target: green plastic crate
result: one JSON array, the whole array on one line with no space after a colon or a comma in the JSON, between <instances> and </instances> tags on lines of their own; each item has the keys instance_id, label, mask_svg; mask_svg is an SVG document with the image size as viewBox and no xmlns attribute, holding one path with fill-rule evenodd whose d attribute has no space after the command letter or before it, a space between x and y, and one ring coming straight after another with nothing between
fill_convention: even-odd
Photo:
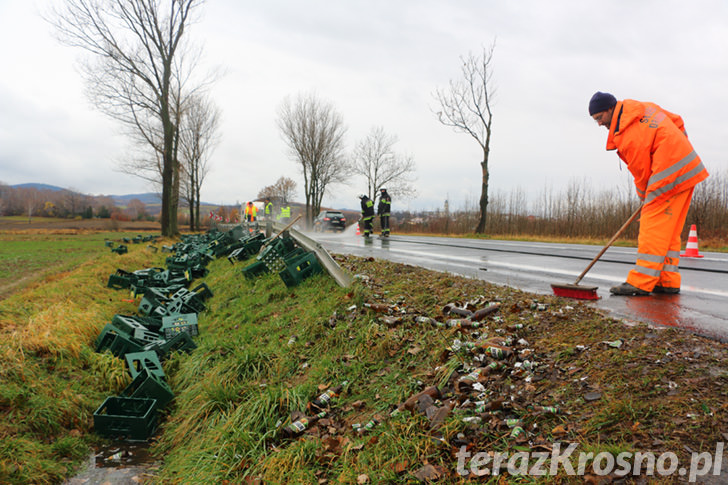
<instances>
[{"instance_id":1,"label":"green plastic crate","mask_svg":"<svg viewBox=\"0 0 728 485\"><path fill-rule=\"evenodd\" d=\"M117 357L122 357L128 353L141 351L144 346L128 335L118 330L110 324L107 324L103 331L97 339L96 344L96 352L101 353L108 350Z\"/></svg>"},{"instance_id":2,"label":"green plastic crate","mask_svg":"<svg viewBox=\"0 0 728 485\"><path fill-rule=\"evenodd\" d=\"M257 261L242 269L243 275L248 279L254 279L260 276L269 272L268 266L262 261Z\"/></svg>"},{"instance_id":3,"label":"green plastic crate","mask_svg":"<svg viewBox=\"0 0 728 485\"><path fill-rule=\"evenodd\" d=\"M295 249L295 244L291 238L281 237L271 242L269 245L262 249L257 259L264 262L270 271L279 272L285 268L286 264L284 259L286 255Z\"/></svg>"},{"instance_id":4,"label":"green plastic crate","mask_svg":"<svg viewBox=\"0 0 728 485\"><path fill-rule=\"evenodd\" d=\"M298 285L307 278L323 271L314 253L307 253L299 257L288 262L285 268L279 272L279 275L288 288Z\"/></svg>"},{"instance_id":5,"label":"green plastic crate","mask_svg":"<svg viewBox=\"0 0 728 485\"><path fill-rule=\"evenodd\" d=\"M123 289L130 288L132 284L138 278L132 273L128 272L121 269L117 269L116 273L110 275L109 279L107 283L107 287L115 289Z\"/></svg>"},{"instance_id":6,"label":"green plastic crate","mask_svg":"<svg viewBox=\"0 0 728 485\"><path fill-rule=\"evenodd\" d=\"M148 371L146 368L142 368L139 373L125 389L121 393L120 397L140 398L155 399L159 409L163 409L175 396L162 377L157 376Z\"/></svg>"},{"instance_id":7,"label":"green plastic crate","mask_svg":"<svg viewBox=\"0 0 728 485\"><path fill-rule=\"evenodd\" d=\"M94 429L98 434L111 438L125 439L131 441L146 441L155 431L158 418L156 399L109 396L96 410L93 415Z\"/></svg>"},{"instance_id":8,"label":"green plastic crate","mask_svg":"<svg viewBox=\"0 0 728 485\"><path fill-rule=\"evenodd\" d=\"M127 363L132 379L136 378L143 369L145 369L150 373L161 378L165 378L165 374L156 352L152 351L125 353L125 359Z\"/></svg>"},{"instance_id":9,"label":"green plastic crate","mask_svg":"<svg viewBox=\"0 0 728 485\"><path fill-rule=\"evenodd\" d=\"M141 350L146 351L152 351L156 352L160 360L166 359L168 355L176 351L190 352L198 347L194 342L189 334L185 332L175 334L172 338L166 340L162 340L145 345Z\"/></svg>"},{"instance_id":10,"label":"green plastic crate","mask_svg":"<svg viewBox=\"0 0 728 485\"><path fill-rule=\"evenodd\" d=\"M137 320L135 317L125 315L117 314L112 317L111 325L129 336L134 336L134 332L138 329L143 330L148 330L147 327Z\"/></svg>"},{"instance_id":11,"label":"green plastic crate","mask_svg":"<svg viewBox=\"0 0 728 485\"><path fill-rule=\"evenodd\" d=\"M164 338L168 339L181 332L185 332L189 334L193 337L199 334L197 315L196 313L185 313L174 315L166 316L162 318L162 330Z\"/></svg>"},{"instance_id":12,"label":"green plastic crate","mask_svg":"<svg viewBox=\"0 0 728 485\"><path fill-rule=\"evenodd\" d=\"M122 245L117 246L116 248L112 248L111 251L112 252L119 254L124 254L128 252L128 250L127 246L122 244Z\"/></svg>"}]
</instances>

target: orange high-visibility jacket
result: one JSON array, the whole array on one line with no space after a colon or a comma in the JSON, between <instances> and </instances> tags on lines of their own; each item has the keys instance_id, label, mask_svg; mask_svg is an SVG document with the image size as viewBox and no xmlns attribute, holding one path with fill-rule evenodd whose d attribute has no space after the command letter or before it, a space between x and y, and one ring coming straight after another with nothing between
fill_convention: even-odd
<instances>
[{"instance_id":1,"label":"orange high-visibility jacket","mask_svg":"<svg viewBox=\"0 0 728 485\"><path fill-rule=\"evenodd\" d=\"M639 197L647 203L664 200L672 195L693 187L701 181L708 177L708 173L689 141L681 117L665 110L656 104L627 99L617 103L613 115L606 146L607 151L617 149L619 157L623 160L634 177L635 186Z\"/></svg>"},{"instance_id":2,"label":"orange high-visibility jacket","mask_svg":"<svg viewBox=\"0 0 728 485\"><path fill-rule=\"evenodd\" d=\"M247 216L250 215L254 217L257 215L257 207L253 204L250 204L246 205L244 213L246 217Z\"/></svg>"}]
</instances>

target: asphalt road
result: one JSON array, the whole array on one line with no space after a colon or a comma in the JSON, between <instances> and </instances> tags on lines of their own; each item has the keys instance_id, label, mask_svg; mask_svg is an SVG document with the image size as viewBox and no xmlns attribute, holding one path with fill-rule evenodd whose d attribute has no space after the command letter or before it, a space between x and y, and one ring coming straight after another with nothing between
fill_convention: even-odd
<instances>
[{"instance_id":1,"label":"asphalt road","mask_svg":"<svg viewBox=\"0 0 728 485\"><path fill-rule=\"evenodd\" d=\"M367 241L356 235L354 225L342 233L307 233L331 253L347 254L379 258L480 279L496 284L505 285L540 294L552 294L551 283L572 283L602 248L597 246L451 238L392 235L387 239L376 236ZM680 328L723 341L728 341L728 254L699 252L704 258L681 258L682 289L679 295L654 295L639 297L614 296L609 294L609 288L624 281L635 260L636 248L611 247L591 269L580 283L587 286L597 286L600 299L590 303L607 310L615 317L627 320Z\"/></svg>"}]
</instances>

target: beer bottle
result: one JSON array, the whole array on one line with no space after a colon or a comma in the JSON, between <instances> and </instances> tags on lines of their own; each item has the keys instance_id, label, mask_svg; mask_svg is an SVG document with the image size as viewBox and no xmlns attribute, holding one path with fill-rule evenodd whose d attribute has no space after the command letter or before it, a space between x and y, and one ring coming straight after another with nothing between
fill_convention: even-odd
<instances>
[{"instance_id":1,"label":"beer bottle","mask_svg":"<svg viewBox=\"0 0 728 485\"><path fill-rule=\"evenodd\" d=\"M291 438L297 436L302 433L314 423L328 414L325 410L313 416L305 416L287 425L281 429L281 436L285 438Z\"/></svg>"},{"instance_id":2,"label":"beer bottle","mask_svg":"<svg viewBox=\"0 0 728 485\"><path fill-rule=\"evenodd\" d=\"M409 398L403 403L401 407L410 411L413 411L420 397L424 395L427 395L434 399L438 399L440 397L440 393L439 389L435 386L431 386L418 393L414 395Z\"/></svg>"},{"instance_id":3,"label":"beer bottle","mask_svg":"<svg viewBox=\"0 0 728 485\"><path fill-rule=\"evenodd\" d=\"M454 404L453 400L448 400L439 408L437 408L436 412L430 418L430 430L435 430L439 428L444 422L447 417L453 409Z\"/></svg>"},{"instance_id":4,"label":"beer bottle","mask_svg":"<svg viewBox=\"0 0 728 485\"><path fill-rule=\"evenodd\" d=\"M504 399L499 398L498 399L492 400L486 403L486 402L479 403L475 408L474 411L477 414L483 413L500 409L502 407Z\"/></svg>"},{"instance_id":5,"label":"beer bottle","mask_svg":"<svg viewBox=\"0 0 728 485\"><path fill-rule=\"evenodd\" d=\"M456 383L456 392L461 393L467 393L471 391L475 383L479 381L480 377L483 372L484 368L477 368L465 376L464 376L459 379Z\"/></svg>"},{"instance_id":6,"label":"beer bottle","mask_svg":"<svg viewBox=\"0 0 728 485\"><path fill-rule=\"evenodd\" d=\"M496 303L487 306L478 310L472 314L469 318L475 321L479 321L483 319L488 315L497 311L500 307L500 303Z\"/></svg>"},{"instance_id":7,"label":"beer bottle","mask_svg":"<svg viewBox=\"0 0 728 485\"><path fill-rule=\"evenodd\" d=\"M445 324L434 319L430 317L424 316L417 316L415 320L418 323L425 323L434 325L437 327L443 327L446 325Z\"/></svg>"},{"instance_id":8,"label":"beer bottle","mask_svg":"<svg viewBox=\"0 0 728 485\"><path fill-rule=\"evenodd\" d=\"M339 396L341 391L348 383L348 381L344 381L339 385L331 388L320 395L314 400L310 403L309 408L318 411L322 410L327 408L332 400Z\"/></svg>"},{"instance_id":9,"label":"beer bottle","mask_svg":"<svg viewBox=\"0 0 728 485\"><path fill-rule=\"evenodd\" d=\"M369 308L376 312L383 313L389 312L390 310L390 306L385 304L364 302L364 307Z\"/></svg>"},{"instance_id":10,"label":"beer bottle","mask_svg":"<svg viewBox=\"0 0 728 485\"><path fill-rule=\"evenodd\" d=\"M469 317L473 315L473 312L467 309L456 306L454 303L449 303L443 307L443 314L447 315L452 314L458 315L464 317Z\"/></svg>"},{"instance_id":11,"label":"beer bottle","mask_svg":"<svg viewBox=\"0 0 728 485\"><path fill-rule=\"evenodd\" d=\"M373 418L363 426L359 425L356 429L355 427L356 432L362 434L367 432L371 430L376 426L380 423L379 422L376 418Z\"/></svg>"}]
</instances>

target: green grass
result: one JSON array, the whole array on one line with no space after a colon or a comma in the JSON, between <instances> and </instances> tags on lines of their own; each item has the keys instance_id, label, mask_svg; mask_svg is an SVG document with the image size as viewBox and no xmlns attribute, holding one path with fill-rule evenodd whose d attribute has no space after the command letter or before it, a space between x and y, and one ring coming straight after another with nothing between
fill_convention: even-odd
<instances>
[{"instance_id":1,"label":"green grass","mask_svg":"<svg viewBox=\"0 0 728 485\"><path fill-rule=\"evenodd\" d=\"M123 237L133 238L137 234L127 233L96 233L80 235L76 234L8 234L0 233L0 291L0 299L6 293L40 280L46 275L69 270L84 262L97 257L108 256L110 249L103 244L105 240L116 241L115 246L119 244ZM111 252L112 257L117 255Z\"/></svg>"},{"instance_id":2,"label":"green grass","mask_svg":"<svg viewBox=\"0 0 728 485\"><path fill-rule=\"evenodd\" d=\"M164 256L145 251L141 245L134 245L126 255L117 255L104 246L104 235L77 235L59 242L48 236L30 238L18 235L19 243L4 235L3 248L11 248L18 260L53 252L64 259L44 275L44 284L30 286L3 299L0 317L0 440L0 483L16 484L35 483L58 483L84 461L99 438L92 431L93 423L92 414L107 396L117 394L130 380L125 364L120 359L93 351L94 339L114 314L133 312L135 307L124 300L128 295L105 288L105 280L119 267L134 269L163 264ZM34 265L29 263L22 272L30 272Z\"/></svg>"},{"instance_id":3,"label":"green grass","mask_svg":"<svg viewBox=\"0 0 728 485\"><path fill-rule=\"evenodd\" d=\"M582 451L619 453L623 451L673 451L683 458L688 450L713 449L727 427L728 373L723 366L726 345L671 330L657 331L642 325L628 327L587 305L384 261L337 256L342 269L358 277L351 288L340 288L327 274L318 275L291 289L275 274L248 281L240 272L250 261L231 265L225 257L210 263L205 281L214 294L199 317L198 347L191 354L176 354L164 363L165 375L176 398L167 410L153 450L163 464L152 483L241 483L259 477L267 483L355 483L365 474L369 483L416 483L413 473L425 464L441 467L445 474L437 483L462 483L455 473L455 441L464 439L474 451L540 451L558 441L578 442ZM93 341L115 313L134 314L137 302L127 302L128 292L105 288L107 277L118 268L131 270L163 265L165 254L146 251L144 245L130 245L128 255L111 254L96 235L83 235L77 244L88 247L87 257L73 270L48 275L44 283L18 291L4 300L0 318L0 483L56 483L69 476L100 439L93 432L92 414L107 395L115 395L130 382L123 360L93 351ZM408 411L388 419L390 410L425 386L441 385L446 397L454 396L453 383L474 361L471 353L449 349L455 340L473 340L467 330L441 329L416 323L415 316L441 317L444 304L475 300L501 302L501 310L480 330L490 337L507 335L509 326L517 322L526 326L516 336L525 338L538 366L532 382L513 374L494 375L487 383L486 400L502 398L514 406L485 415L478 426L462 421L472 412L457 406L437 432L430 431L426 416ZM350 383L325 417L300 439L283 440L278 431L323 390L346 380ZM529 442L515 442L501 423L505 417L520 417L529 433ZM582 477L507 477L508 483L581 483ZM391 326L380 319L382 315L364 306L367 301L388 305L401 320ZM556 405L562 410L557 414L528 413L527 404ZM354 433L352 424L365 424L375 416L382 423L367 434ZM586 391L600 391L602 398L591 403L584 400ZM617 350L601 343L619 338L625 343ZM535 302L547 305L547 311L533 310Z\"/></svg>"}]
</instances>

